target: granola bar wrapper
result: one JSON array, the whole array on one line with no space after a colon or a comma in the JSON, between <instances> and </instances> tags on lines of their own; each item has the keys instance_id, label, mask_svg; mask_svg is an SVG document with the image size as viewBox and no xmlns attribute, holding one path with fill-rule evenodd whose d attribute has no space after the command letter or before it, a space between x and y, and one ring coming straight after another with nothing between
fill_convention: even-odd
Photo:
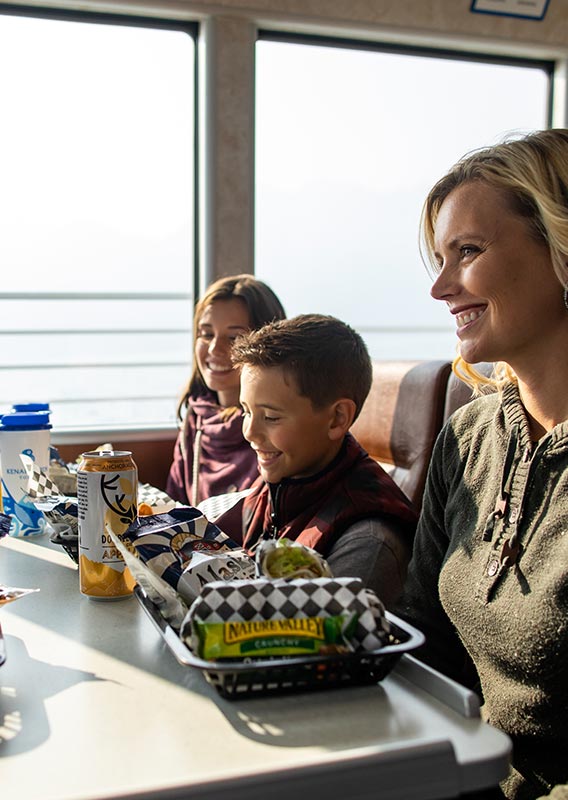
<instances>
[{"instance_id":1,"label":"granola bar wrapper","mask_svg":"<svg viewBox=\"0 0 568 800\"><path fill-rule=\"evenodd\" d=\"M126 545L148 568L176 590L186 603L190 604L195 600L204 585L211 581L253 578L254 572L254 561L231 539L216 526L205 518L198 509L191 507L178 507L166 513L138 518L121 537Z\"/></svg>"},{"instance_id":2,"label":"granola bar wrapper","mask_svg":"<svg viewBox=\"0 0 568 800\"><path fill-rule=\"evenodd\" d=\"M180 629L180 637L194 653L207 660L256 658L351 651L374 651L387 644L390 627L382 603L374 593L364 587L361 579L343 577L291 580L259 578L251 581L213 582L204 586L199 597L191 605Z\"/></svg>"}]
</instances>

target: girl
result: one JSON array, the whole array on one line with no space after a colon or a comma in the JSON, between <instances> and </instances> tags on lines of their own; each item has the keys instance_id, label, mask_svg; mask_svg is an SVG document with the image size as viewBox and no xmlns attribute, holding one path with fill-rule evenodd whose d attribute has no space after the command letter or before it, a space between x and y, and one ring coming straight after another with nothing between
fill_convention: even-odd
<instances>
[{"instance_id":1,"label":"girl","mask_svg":"<svg viewBox=\"0 0 568 800\"><path fill-rule=\"evenodd\" d=\"M246 273L222 278L211 285L196 306L194 317L194 363L192 373L177 410L180 427L166 489L172 499L196 506L200 501L212 496L248 488L258 475L256 455L242 435L242 413L239 403L240 380L238 371L231 366L230 353L233 342L241 334L261 327L271 321L285 318L285 312L278 298L266 284Z\"/></svg>"}]
</instances>

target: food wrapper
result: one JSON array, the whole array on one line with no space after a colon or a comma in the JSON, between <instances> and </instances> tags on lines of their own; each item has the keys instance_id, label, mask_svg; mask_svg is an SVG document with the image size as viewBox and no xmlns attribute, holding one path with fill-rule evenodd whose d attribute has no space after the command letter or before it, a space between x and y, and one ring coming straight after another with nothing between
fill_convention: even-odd
<instances>
[{"instance_id":1,"label":"food wrapper","mask_svg":"<svg viewBox=\"0 0 568 800\"><path fill-rule=\"evenodd\" d=\"M22 588L10 587L0 584L0 606L1 606L14 601L30 593L38 592L39 588Z\"/></svg>"},{"instance_id":2,"label":"food wrapper","mask_svg":"<svg viewBox=\"0 0 568 800\"><path fill-rule=\"evenodd\" d=\"M51 467L48 474L38 466L29 456L22 454L20 457L28 475L27 493L34 504L43 513L56 531L64 526L69 526L72 535L78 536L78 506L77 497L65 494L53 478L54 473ZM149 506L149 513L153 514L173 507L177 504L164 492L148 484L139 484L138 491L138 503ZM56 543L63 544L63 542L55 538Z\"/></svg>"},{"instance_id":3,"label":"food wrapper","mask_svg":"<svg viewBox=\"0 0 568 800\"><path fill-rule=\"evenodd\" d=\"M254 574L254 562L238 545L204 517L197 508L190 507L180 507L163 514L139 517L122 536L123 543L155 574L176 590L188 604L194 601L206 583L221 578L228 580L252 578Z\"/></svg>"},{"instance_id":4,"label":"food wrapper","mask_svg":"<svg viewBox=\"0 0 568 800\"><path fill-rule=\"evenodd\" d=\"M180 630L180 636L192 651L208 660L236 659L338 652L347 648L354 651L369 651L378 649L388 642L389 626L382 603L372 591L365 588L360 578L275 579L260 578L251 581L213 582L204 586L199 597L192 604Z\"/></svg>"},{"instance_id":5,"label":"food wrapper","mask_svg":"<svg viewBox=\"0 0 568 800\"><path fill-rule=\"evenodd\" d=\"M315 550L299 543L284 538L276 540L272 539L261 541L255 552L256 576L276 579L280 578L288 580L298 578L307 578L332 577L332 573L325 559Z\"/></svg>"},{"instance_id":6,"label":"food wrapper","mask_svg":"<svg viewBox=\"0 0 568 800\"><path fill-rule=\"evenodd\" d=\"M188 603L193 602L199 595L205 584L214 581L227 581L253 579L255 574L255 563L243 549L235 549L223 552L206 552L200 549L197 542L197 547L194 551L190 561L184 569L177 584L177 590Z\"/></svg>"},{"instance_id":7,"label":"food wrapper","mask_svg":"<svg viewBox=\"0 0 568 800\"><path fill-rule=\"evenodd\" d=\"M67 496L77 496L77 464L67 464L61 457L57 449L53 446L50 446L50 458L48 470L48 477L57 487L60 492Z\"/></svg>"},{"instance_id":8,"label":"food wrapper","mask_svg":"<svg viewBox=\"0 0 568 800\"><path fill-rule=\"evenodd\" d=\"M199 656L206 660L215 661L256 658L267 658L277 656L326 655L351 652L352 648L349 642L352 630L356 622L356 614L347 616L315 617L292 619L276 619L251 622L203 623L196 620L193 624L199 643Z\"/></svg>"},{"instance_id":9,"label":"food wrapper","mask_svg":"<svg viewBox=\"0 0 568 800\"><path fill-rule=\"evenodd\" d=\"M21 454L20 458L28 474L27 494L38 510L42 511L47 520L51 523L56 530L63 526L69 526L72 535L78 536L78 515L77 498L64 495L52 478L29 456Z\"/></svg>"},{"instance_id":10,"label":"food wrapper","mask_svg":"<svg viewBox=\"0 0 568 800\"><path fill-rule=\"evenodd\" d=\"M9 534L10 529L11 525L11 517L0 512L0 539L4 536Z\"/></svg>"},{"instance_id":11,"label":"food wrapper","mask_svg":"<svg viewBox=\"0 0 568 800\"><path fill-rule=\"evenodd\" d=\"M78 538L78 507L76 498L72 498L61 496L58 499L52 498L35 502L36 507L43 512L46 517L56 531L66 525L70 530L70 535Z\"/></svg>"},{"instance_id":12,"label":"food wrapper","mask_svg":"<svg viewBox=\"0 0 568 800\"><path fill-rule=\"evenodd\" d=\"M22 453L20 458L28 475L27 495L33 500L43 500L51 497L56 498L64 496L58 486L40 466L29 456Z\"/></svg>"},{"instance_id":13,"label":"food wrapper","mask_svg":"<svg viewBox=\"0 0 568 800\"><path fill-rule=\"evenodd\" d=\"M252 486L250 488L236 492L232 492L209 497L202 501L196 506L207 519L212 522L216 521L218 517L230 510L253 491Z\"/></svg>"},{"instance_id":14,"label":"food wrapper","mask_svg":"<svg viewBox=\"0 0 568 800\"><path fill-rule=\"evenodd\" d=\"M149 599L156 607L162 616L174 629L178 630L187 613L188 607L173 587L162 578L151 570L140 558L132 546L123 540L123 536L118 536L108 525L107 532L122 556L134 579L141 587Z\"/></svg>"}]
</instances>

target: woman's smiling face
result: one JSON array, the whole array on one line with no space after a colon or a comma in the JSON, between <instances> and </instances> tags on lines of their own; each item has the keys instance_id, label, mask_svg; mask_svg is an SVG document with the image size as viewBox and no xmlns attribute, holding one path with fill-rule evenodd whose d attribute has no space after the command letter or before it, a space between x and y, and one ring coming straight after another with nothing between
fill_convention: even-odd
<instances>
[{"instance_id":1,"label":"woman's smiling face","mask_svg":"<svg viewBox=\"0 0 568 800\"><path fill-rule=\"evenodd\" d=\"M457 186L442 203L435 225L435 256L441 269L430 291L434 298L445 301L456 321L460 353L465 362L505 361L514 367L538 357L547 344L549 330L559 325L565 330L567 313L563 303L562 287L554 272L548 246L533 235L527 220L513 212L505 194L482 181L474 181Z\"/></svg>"}]
</instances>

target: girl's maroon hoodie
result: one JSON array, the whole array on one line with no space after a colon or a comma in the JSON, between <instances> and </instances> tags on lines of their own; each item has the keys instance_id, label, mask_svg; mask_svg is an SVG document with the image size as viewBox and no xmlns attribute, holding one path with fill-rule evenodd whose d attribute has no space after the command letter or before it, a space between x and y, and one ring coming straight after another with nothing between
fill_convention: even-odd
<instances>
[{"instance_id":1,"label":"girl's maroon hoodie","mask_svg":"<svg viewBox=\"0 0 568 800\"><path fill-rule=\"evenodd\" d=\"M215 402L212 394L197 398L190 398L183 429L179 432L174 451L174 455L165 490L171 498L185 504L193 505L212 496L248 488L258 476L257 457L242 433L242 410L237 410L228 418L223 418L224 409ZM194 460L196 454L198 458L198 492L196 500L193 490Z\"/></svg>"}]
</instances>

